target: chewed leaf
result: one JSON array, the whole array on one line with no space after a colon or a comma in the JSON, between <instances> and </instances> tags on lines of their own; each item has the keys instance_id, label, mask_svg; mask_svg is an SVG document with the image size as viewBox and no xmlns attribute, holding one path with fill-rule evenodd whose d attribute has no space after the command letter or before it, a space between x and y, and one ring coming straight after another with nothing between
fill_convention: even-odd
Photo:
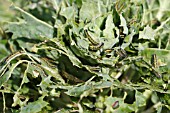
<instances>
[{"instance_id":1,"label":"chewed leaf","mask_svg":"<svg viewBox=\"0 0 170 113\"><path fill-rule=\"evenodd\" d=\"M146 97L140 92L136 90L135 99L136 97L136 105L140 107L143 106L147 105L146 104Z\"/></svg>"},{"instance_id":2,"label":"chewed leaf","mask_svg":"<svg viewBox=\"0 0 170 113\"><path fill-rule=\"evenodd\" d=\"M115 26L113 22L113 16L110 14L109 14L106 20L105 30L104 28L103 33L105 41L104 39L105 46L104 44L103 48L105 49L108 49L113 47L118 41L118 38L116 38L114 33L113 29L115 29Z\"/></svg>"},{"instance_id":3,"label":"chewed leaf","mask_svg":"<svg viewBox=\"0 0 170 113\"><path fill-rule=\"evenodd\" d=\"M135 106L133 105L127 104L123 102L125 101L121 98L113 97L106 97L104 104L106 105L106 109L105 109L107 112L110 111L114 113L129 113L135 110Z\"/></svg>"},{"instance_id":4,"label":"chewed leaf","mask_svg":"<svg viewBox=\"0 0 170 113\"><path fill-rule=\"evenodd\" d=\"M74 88L67 89L69 90L65 93L71 96L75 96L76 97L82 95L80 94L84 94L82 93L87 91L88 93L88 90L96 89L99 90L99 89L111 87L112 83L107 81L103 82L95 82L97 83L91 82L88 84L87 83L83 85L75 87L77 86L72 87Z\"/></svg>"},{"instance_id":5,"label":"chewed leaf","mask_svg":"<svg viewBox=\"0 0 170 113\"><path fill-rule=\"evenodd\" d=\"M79 96L85 91L89 90L91 87L92 86L87 85L83 85L79 87L75 87L71 89L70 89L65 93L68 95L78 97Z\"/></svg>"},{"instance_id":6,"label":"chewed leaf","mask_svg":"<svg viewBox=\"0 0 170 113\"><path fill-rule=\"evenodd\" d=\"M13 72L17 66L25 62L28 63L28 61L26 60L21 60L16 63L12 64L12 66L10 68L8 72L5 73L9 73L4 75L3 75L1 79L0 80L0 86L4 83L9 80L9 79L12 75Z\"/></svg>"},{"instance_id":7,"label":"chewed leaf","mask_svg":"<svg viewBox=\"0 0 170 113\"><path fill-rule=\"evenodd\" d=\"M139 39L143 39L154 40L155 33L153 29L147 25L144 29L143 31L139 31Z\"/></svg>"},{"instance_id":8,"label":"chewed leaf","mask_svg":"<svg viewBox=\"0 0 170 113\"><path fill-rule=\"evenodd\" d=\"M113 29L115 26L113 22L113 16L110 14L109 14L106 20L106 23L105 28L103 32L103 35L108 38L114 38L115 37L114 34Z\"/></svg>"},{"instance_id":9,"label":"chewed leaf","mask_svg":"<svg viewBox=\"0 0 170 113\"><path fill-rule=\"evenodd\" d=\"M127 25L125 18L121 15L120 14L120 18L121 24L119 25L123 27L123 32L124 34L128 34L128 30Z\"/></svg>"},{"instance_id":10,"label":"chewed leaf","mask_svg":"<svg viewBox=\"0 0 170 113\"><path fill-rule=\"evenodd\" d=\"M51 79L51 76L47 76L49 77L43 79L43 81L37 86L40 86L43 92L47 92L48 91L47 88L51 85L49 84L53 82L49 79Z\"/></svg>"},{"instance_id":11,"label":"chewed leaf","mask_svg":"<svg viewBox=\"0 0 170 113\"><path fill-rule=\"evenodd\" d=\"M125 37L124 41L126 42L124 43L123 43L121 47L123 48L123 49L127 47L132 43L133 37L135 34L135 32L133 30L132 33Z\"/></svg>"},{"instance_id":12,"label":"chewed leaf","mask_svg":"<svg viewBox=\"0 0 170 113\"><path fill-rule=\"evenodd\" d=\"M44 101L42 97L41 96L38 100L31 103L27 103L29 104L26 106L21 108L21 112L19 113L35 113L40 112L42 108L46 107L48 104L48 102Z\"/></svg>"},{"instance_id":13,"label":"chewed leaf","mask_svg":"<svg viewBox=\"0 0 170 113\"><path fill-rule=\"evenodd\" d=\"M155 112L160 113L169 111L170 97L170 86L169 82L170 78L170 34L169 30L170 26L169 4L168 0L82 0L32 0L28 1L16 0L12 0L15 5L11 7L16 13L15 17L10 20L10 22L6 22L4 27L0 21L0 94L2 98L0 96L0 111L4 112L39 113L46 113L50 112L63 113L77 112L82 113L126 113ZM6 7L6 1L0 2L0 6ZM1 12L5 14L4 10L2 10Z\"/></svg>"},{"instance_id":14,"label":"chewed leaf","mask_svg":"<svg viewBox=\"0 0 170 113\"><path fill-rule=\"evenodd\" d=\"M13 33L13 37L14 39L18 37L25 37L33 39L36 39L41 37L45 37L52 38L53 36L53 27L50 25L40 20L23 10L18 7L14 6L12 8L20 12L22 16L24 19L25 20L21 20L18 22L10 22L7 27L8 31L6 32L11 32Z\"/></svg>"},{"instance_id":15,"label":"chewed leaf","mask_svg":"<svg viewBox=\"0 0 170 113\"><path fill-rule=\"evenodd\" d=\"M72 19L74 15L75 12L74 7L65 7L67 8L62 8L60 14L64 16L64 17L68 19Z\"/></svg>"}]
</instances>

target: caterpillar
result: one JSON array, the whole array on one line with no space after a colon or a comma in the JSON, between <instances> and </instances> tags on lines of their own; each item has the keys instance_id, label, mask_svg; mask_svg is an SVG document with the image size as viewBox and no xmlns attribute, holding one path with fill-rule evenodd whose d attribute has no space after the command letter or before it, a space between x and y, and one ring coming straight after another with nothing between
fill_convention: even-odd
<instances>
[{"instance_id":1,"label":"caterpillar","mask_svg":"<svg viewBox=\"0 0 170 113\"><path fill-rule=\"evenodd\" d=\"M105 57L104 56L109 58L111 55L114 49L110 48L112 49L105 49L100 53L101 57Z\"/></svg>"},{"instance_id":2,"label":"caterpillar","mask_svg":"<svg viewBox=\"0 0 170 113\"><path fill-rule=\"evenodd\" d=\"M4 63L8 63L7 64L12 60L19 56L25 54L23 53L27 54L22 50L18 51L14 53L11 54L4 59Z\"/></svg>"},{"instance_id":3,"label":"caterpillar","mask_svg":"<svg viewBox=\"0 0 170 113\"><path fill-rule=\"evenodd\" d=\"M126 58L127 56L127 54L125 50L123 49L117 49L119 50L115 50L115 52L118 56L119 54L120 59Z\"/></svg>"},{"instance_id":4,"label":"caterpillar","mask_svg":"<svg viewBox=\"0 0 170 113\"><path fill-rule=\"evenodd\" d=\"M162 76L154 66L144 60L143 60L145 64L146 64L150 67L151 71L156 77L161 78L161 76ZM152 63L155 58L152 59L152 57L156 56L154 55L151 57ZM155 62L155 61L154 60L154 62Z\"/></svg>"},{"instance_id":5,"label":"caterpillar","mask_svg":"<svg viewBox=\"0 0 170 113\"><path fill-rule=\"evenodd\" d=\"M104 50L105 53L109 53L113 51L113 49L108 49Z\"/></svg>"},{"instance_id":6,"label":"caterpillar","mask_svg":"<svg viewBox=\"0 0 170 113\"><path fill-rule=\"evenodd\" d=\"M52 63L51 59L43 57L44 58L41 58L47 65L48 66L52 68L56 68L56 65L52 64L51 61Z\"/></svg>"},{"instance_id":7,"label":"caterpillar","mask_svg":"<svg viewBox=\"0 0 170 113\"><path fill-rule=\"evenodd\" d=\"M97 46L91 45L89 46L89 50L94 51L96 51L100 49L104 44L105 43L103 43L96 45Z\"/></svg>"},{"instance_id":8,"label":"caterpillar","mask_svg":"<svg viewBox=\"0 0 170 113\"><path fill-rule=\"evenodd\" d=\"M155 76L156 74L156 77L161 78L162 75L152 67L152 71Z\"/></svg>"},{"instance_id":9,"label":"caterpillar","mask_svg":"<svg viewBox=\"0 0 170 113\"><path fill-rule=\"evenodd\" d=\"M123 28L122 26L119 30L119 34L120 38L125 38L125 34L123 32Z\"/></svg>"},{"instance_id":10,"label":"caterpillar","mask_svg":"<svg viewBox=\"0 0 170 113\"><path fill-rule=\"evenodd\" d=\"M24 54L26 52L22 51L18 51L16 52L11 54L4 59L0 62L1 66L0 64L0 73L1 73L5 72L3 71L6 70L8 65L10 62L11 61L17 57Z\"/></svg>"},{"instance_id":11,"label":"caterpillar","mask_svg":"<svg viewBox=\"0 0 170 113\"><path fill-rule=\"evenodd\" d=\"M124 7L125 7L125 3L123 2L120 1L122 0L117 0L116 5L115 3L115 8L118 13L120 14Z\"/></svg>"},{"instance_id":12,"label":"caterpillar","mask_svg":"<svg viewBox=\"0 0 170 113\"><path fill-rule=\"evenodd\" d=\"M157 55L156 54L152 54L151 59L151 63L154 68L158 68L158 66Z\"/></svg>"},{"instance_id":13,"label":"caterpillar","mask_svg":"<svg viewBox=\"0 0 170 113\"><path fill-rule=\"evenodd\" d=\"M67 79L76 83L81 83L85 81L81 80L74 76L66 72L67 71L62 70L61 73L63 77Z\"/></svg>"},{"instance_id":14,"label":"caterpillar","mask_svg":"<svg viewBox=\"0 0 170 113\"><path fill-rule=\"evenodd\" d=\"M137 19L131 19L129 23L128 22L128 27L130 27L130 26L135 24L136 22L137 24Z\"/></svg>"},{"instance_id":15,"label":"caterpillar","mask_svg":"<svg viewBox=\"0 0 170 113\"><path fill-rule=\"evenodd\" d=\"M120 50L124 57L127 57L127 53L126 52L124 49L120 49Z\"/></svg>"},{"instance_id":16,"label":"caterpillar","mask_svg":"<svg viewBox=\"0 0 170 113\"><path fill-rule=\"evenodd\" d=\"M96 72L100 71L100 67L96 66L98 67L90 67L88 68L92 71L98 71Z\"/></svg>"},{"instance_id":17,"label":"caterpillar","mask_svg":"<svg viewBox=\"0 0 170 113\"><path fill-rule=\"evenodd\" d=\"M151 59L152 71L159 79L161 76L161 74L157 71L155 70L159 68L157 57L157 55L156 54L152 54Z\"/></svg>"},{"instance_id":18,"label":"caterpillar","mask_svg":"<svg viewBox=\"0 0 170 113\"><path fill-rule=\"evenodd\" d=\"M125 36L125 34L123 32L123 27L120 27L119 30L119 45L121 46L123 43Z\"/></svg>"},{"instance_id":19,"label":"caterpillar","mask_svg":"<svg viewBox=\"0 0 170 113\"><path fill-rule=\"evenodd\" d=\"M99 45L99 43L94 40L89 34L86 28L84 31L86 36L90 42L94 45Z\"/></svg>"}]
</instances>

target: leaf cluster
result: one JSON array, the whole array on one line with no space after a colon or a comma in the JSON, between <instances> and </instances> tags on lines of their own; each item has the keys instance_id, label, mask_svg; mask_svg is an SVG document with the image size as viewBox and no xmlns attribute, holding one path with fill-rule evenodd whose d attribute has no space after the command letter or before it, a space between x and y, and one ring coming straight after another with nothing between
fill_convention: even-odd
<instances>
[{"instance_id":1,"label":"leaf cluster","mask_svg":"<svg viewBox=\"0 0 170 113\"><path fill-rule=\"evenodd\" d=\"M170 33L170 4L169 0L156 0L152 1L136 0L62 0L40 0L32 0L25 2L13 0L14 4L10 8L16 12L17 20L12 20L9 22L5 22L0 30L0 60L0 96L0 111L7 112L16 112L29 113L48 112L65 113L69 112L92 113L101 113L103 112L110 113L114 112L119 113L129 113L133 112L138 113L158 113L170 111L170 59L170 47L169 43Z\"/></svg>"}]
</instances>

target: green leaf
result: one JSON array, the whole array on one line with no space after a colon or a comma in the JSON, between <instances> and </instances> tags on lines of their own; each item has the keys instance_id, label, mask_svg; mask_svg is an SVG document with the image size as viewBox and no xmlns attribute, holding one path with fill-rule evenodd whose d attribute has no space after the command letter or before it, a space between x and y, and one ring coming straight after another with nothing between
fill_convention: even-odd
<instances>
[{"instance_id":1,"label":"green leaf","mask_svg":"<svg viewBox=\"0 0 170 113\"><path fill-rule=\"evenodd\" d=\"M43 93L47 92L46 93L48 92L47 88L51 85L49 84L53 82L49 79L51 79L51 76L46 77L48 78L43 78L43 79L39 85L37 86L40 86L42 90Z\"/></svg>"},{"instance_id":2,"label":"green leaf","mask_svg":"<svg viewBox=\"0 0 170 113\"><path fill-rule=\"evenodd\" d=\"M13 96L13 102L12 106L14 107L18 105L21 106L22 106L26 103L23 101L22 102L20 98L19 97L19 93L18 92L14 94L16 95ZM27 101L28 101L28 97L27 99L24 100Z\"/></svg>"},{"instance_id":3,"label":"green leaf","mask_svg":"<svg viewBox=\"0 0 170 113\"><path fill-rule=\"evenodd\" d=\"M6 47L4 46L7 44L7 40L2 40L1 38L0 43L0 59L3 59L4 57L9 55L10 53Z\"/></svg>"},{"instance_id":4,"label":"green leaf","mask_svg":"<svg viewBox=\"0 0 170 113\"><path fill-rule=\"evenodd\" d=\"M26 106L21 108L21 112L19 113L34 113L41 112L41 110L49 104L48 102L44 101L42 97L41 96L38 100L30 103L29 102L27 106L26 104Z\"/></svg>"},{"instance_id":5,"label":"green leaf","mask_svg":"<svg viewBox=\"0 0 170 113\"><path fill-rule=\"evenodd\" d=\"M112 97L106 97L104 104L106 105L106 107L105 111L109 112L122 113L127 113L131 112L135 110L133 105L128 104L124 103L123 99L122 98ZM113 109L113 105L117 100L119 104L118 108Z\"/></svg>"},{"instance_id":6,"label":"green leaf","mask_svg":"<svg viewBox=\"0 0 170 113\"><path fill-rule=\"evenodd\" d=\"M69 90L65 93L71 96L76 96L74 97L80 96L83 92L97 89L98 90L104 88L106 88L111 87L112 83L113 82L104 81L102 82L95 82L97 83L91 82L87 83L87 81L84 85L76 86L72 87L74 88L68 89Z\"/></svg>"},{"instance_id":7,"label":"green leaf","mask_svg":"<svg viewBox=\"0 0 170 113\"><path fill-rule=\"evenodd\" d=\"M1 76L2 78L0 80L0 86L5 82L7 82L12 75L13 72L16 67L24 62L28 63L28 61L26 60L21 60L16 63L12 64L12 66L10 68L7 73L9 74L3 74L5 75Z\"/></svg>"},{"instance_id":8,"label":"green leaf","mask_svg":"<svg viewBox=\"0 0 170 113\"><path fill-rule=\"evenodd\" d=\"M71 113L66 109L62 108L62 109L56 111L56 113Z\"/></svg>"},{"instance_id":9,"label":"green leaf","mask_svg":"<svg viewBox=\"0 0 170 113\"><path fill-rule=\"evenodd\" d=\"M10 22L7 27L8 31L6 32L12 32L13 34L13 36L12 36L14 39L20 37L26 37L32 39L41 39L41 37L44 37L53 38L53 27L50 25L40 20L23 10L18 7L14 6L12 6L12 8L20 12L22 16L25 19L18 21L20 22Z\"/></svg>"},{"instance_id":10,"label":"green leaf","mask_svg":"<svg viewBox=\"0 0 170 113\"><path fill-rule=\"evenodd\" d=\"M122 15L123 14L120 14L120 18L121 24L119 25L123 27L123 32L124 34L128 34L128 30L127 23L125 19Z\"/></svg>"},{"instance_id":11,"label":"green leaf","mask_svg":"<svg viewBox=\"0 0 170 113\"><path fill-rule=\"evenodd\" d=\"M147 105L146 104L146 99L144 95L140 92L136 90L135 99L137 100L135 101L137 106L140 107Z\"/></svg>"},{"instance_id":12,"label":"green leaf","mask_svg":"<svg viewBox=\"0 0 170 113\"><path fill-rule=\"evenodd\" d=\"M85 21L90 21L96 18L104 12L105 12L105 9L102 3L103 2L98 1L94 2L95 1L86 1L85 3L84 1L80 10L80 19L84 21L87 20Z\"/></svg>"},{"instance_id":13,"label":"green leaf","mask_svg":"<svg viewBox=\"0 0 170 113\"><path fill-rule=\"evenodd\" d=\"M42 69L44 70L46 74L53 77L57 80L58 80L62 83L64 84L65 83L59 72L58 68L52 68L46 65L41 65ZM47 79L47 81L45 82L48 82L44 84L47 84L49 82L51 81Z\"/></svg>"},{"instance_id":14,"label":"green leaf","mask_svg":"<svg viewBox=\"0 0 170 113\"><path fill-rule=\"evenodd\" d=\"M139 31L139 39L146 39L151 40L155 40L154 36L155 38L155 33L153 29L147 25L144 29L143 31Z\"/></svg>"},{"instance_id":15,"label":"green leaf","mask_svg":"<svg viewBox=\"0 0 170 113\"><path fill-rule=\"evenodd\" d=\"M106 20L105 29L103 31L103 35L107 38L115 38L113 30L115 27L114 23L113 22L113 18L112 14L109 14Z\"/></svg>"},{"instance_id":16,"label":"green leaf","mask_svg":"<svg viewBox=\"0 0 170 113\"><path fill-rule=\"evenodd\" d=\"M112 107L112 104L113 106L114 102L119 101L122 99L111 97L107 97L105 100L104 104L106 105L106 111L109 112L113 112L114 111ZM120 102L119 103L120 105Z\"/></svg>"},{"instance_id":17,"label":"green leaf","mask_svg":"<svg viewBox=\"0 0 170 113\"><path fill-rule=\"evenodd\" d=\"M140 55L144 57L144 60L148 62L149 64L151 62L151 58L153 54L156 54L158 63L158 66L160 66L159 70L162 72L166 72L170 73L169 69L170 63L169 57L170 55L170 51L168 50L163 49L151 48L148 48L144 49L144 50L140 52ZM165 70L163 69L168 68Z\"/></svg>"},{"instance_id":18,"label":"green leaf","mask_svg":"<svg viewBox=\"0 0 170 113\"><path fill-rule=\"evenodd\" d=\"M114 33L113 29L115 29L115 26L113 22L113 16L110 14L109 14L106 20L105 29L104 28L103 33L104 37L101 38L104 38L104 43L105 43L103 48L106 49L110 49L111 48L119 41L117 37L116 39Z\"/></svg>"},{"instance_id":19,"label":"green leaf","mask_svg":"<svg viewBox=\"0 0 170 113\"><path fill-rule=\"evenodd\" d=\"M70 89L66 92L65 93L70 96L75 96L76 97L80 96L83 92L88 90L92 87L88 85L83 85L79 87L74 87L71 89Z\"/></svg>"},{"instance_id":20,"label":"green leaf","mask_svg":"<svg viewBox=\"0 0 170 113\"><path fill-rule=\"evenodd\" d=\"M121 46L123 49L127 47L130 47L128 46L132 43L133 37L135 34L135 32L133 30L132 33L125 37L124 42L126 42L121 45Z\"/></svg>"},{"instance_id":21,"label":"green leaf","mask_svg":"<svg viewBox=\"0 0 170 113\"><path fill-rule=\"evenodd\" d=\"M165 12L169 10L170 10L170 1L168 0L159 0L160 5L159 10L157 13L156 17L160 20L161 20L166 13Z\"/></svg>"},{"instance_id":22,"label":"green leaf","mask_svg":"<svg viewBox=\"0 0 170 113\"><path fill-rule=\"evenodd\" d=\"M157 103L159 100L159 98L156 92L153 92L152 97L151 95L151 100L153 103Z\"/></svg>"},{"instance_id":23,"label":"green leaf","mask_svg":"<svg viewBox=\"0 0 170 113\"><path fill-rule=\"evenodd\" d=\"M69 20L70 19L74 18L75 13L74 15L75 11L73 6L70 7L64 7L66 8L63 7L60 12L60 14L64 16L65 18Z\"/></svg>"}]
</instances>

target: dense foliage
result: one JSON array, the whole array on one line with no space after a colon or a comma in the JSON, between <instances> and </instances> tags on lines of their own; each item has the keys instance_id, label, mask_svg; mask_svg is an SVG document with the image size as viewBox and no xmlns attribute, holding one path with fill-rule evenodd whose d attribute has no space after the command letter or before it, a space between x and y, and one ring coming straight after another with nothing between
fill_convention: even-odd
<instances>
[{"instance_id":1,"label":"dense foliage","mask_svg":"<svg viewBox=\"0 0 170 113\"><path fill-rule=\"evenodd\" d=\"M170 30L170 0L30 0L26 1L22 0L10 0L8 4L13 3L10 7L11 12L5 12L1 13L0 46L0 111L4 112L39 113L53 112L60 113L80 112L81 113L128 113L132 112L137 113L169 113L170 111Z\"/></svg>"}]
</instances>

